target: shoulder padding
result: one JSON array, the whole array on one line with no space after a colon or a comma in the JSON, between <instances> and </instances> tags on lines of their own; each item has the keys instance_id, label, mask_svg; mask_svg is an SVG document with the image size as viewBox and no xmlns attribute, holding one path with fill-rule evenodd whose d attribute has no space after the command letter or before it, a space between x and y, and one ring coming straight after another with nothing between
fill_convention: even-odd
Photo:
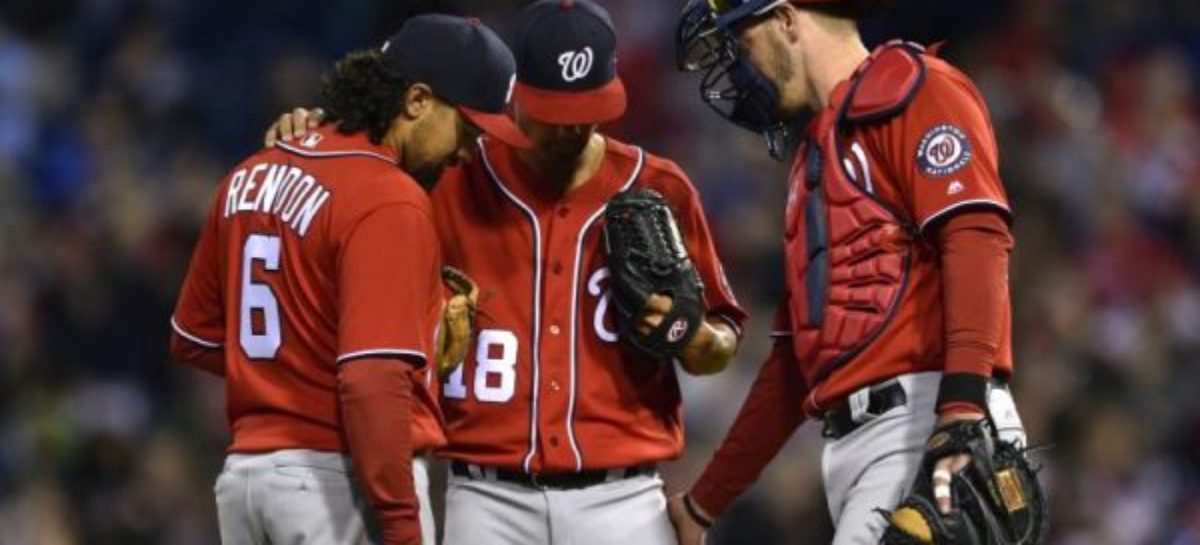
<instances>
[{"instance_id":1,"label":"shoulder padding","mask_svg":"<svg viewBox=\"0 0 1200 545\"><path fill-rule=\"evenodd\" d=\"M926 67L922 55L926 53L921 46L907 42L893 41L877 48L855 74L850 90L843 106L843 119L847 122L858 124L882 121L900 113L912 100L925 80Z\"/></svg>"}]
</instances>

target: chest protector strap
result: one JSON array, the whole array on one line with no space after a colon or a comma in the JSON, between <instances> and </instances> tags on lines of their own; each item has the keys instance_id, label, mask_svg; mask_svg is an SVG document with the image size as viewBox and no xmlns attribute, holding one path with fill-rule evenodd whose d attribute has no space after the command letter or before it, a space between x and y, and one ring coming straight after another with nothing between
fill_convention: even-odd
<instances>
[{"instance_id":1,"label":"chest protector strap","mask_svg":"<svg viewBox=\"0 0 1200 545\"><path fill-rule=\"evenodd\" d=\"M841 105L837 121L839 126L846 124L867 124L885 121L902 112L911 102L925 80L926 67L921 55L926 53L925 48L917 44L894 39L877 48L857 70L851 79L852 85Z\"/></svg>"},{"instance_id":2,"label":"chest protector strap","mask_svg":"<svg viewBox=\"0 0 1200 545\"><path fill-rule=\"evenodd\" d=\"M842 169L843 140L858 126L882 123L900 114L912 101L924 80L925 66L920 45L896 41L877 48L852 77L850 89L830 119L805 143L805 190L804 217L807 266L804 279L807 307L798 330L796 340L817 366L816 383L824 380L828 375L860 353L876 339L892 319L906 286L915 229L895 205L880 199Z\"/></svg>"}]
</instances>

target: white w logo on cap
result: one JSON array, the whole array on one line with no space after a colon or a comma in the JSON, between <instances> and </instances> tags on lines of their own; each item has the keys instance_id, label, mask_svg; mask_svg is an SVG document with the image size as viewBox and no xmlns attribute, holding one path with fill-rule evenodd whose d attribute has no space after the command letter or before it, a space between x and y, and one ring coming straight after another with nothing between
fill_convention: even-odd
<instances>
[{"instance_id":1,"label":"white w logo on cap","mask_svg":"<svg viewBox=\"0 0 1200 545\"><path fill-rule=\"evenodd\" d=\"M589 47L584 47L582 51L567 50L558 56L558 63L562 68L562 76L565 82L572 82L587 76L591 69L593 64L593 50Z\"/></svg>"}]
</instances>

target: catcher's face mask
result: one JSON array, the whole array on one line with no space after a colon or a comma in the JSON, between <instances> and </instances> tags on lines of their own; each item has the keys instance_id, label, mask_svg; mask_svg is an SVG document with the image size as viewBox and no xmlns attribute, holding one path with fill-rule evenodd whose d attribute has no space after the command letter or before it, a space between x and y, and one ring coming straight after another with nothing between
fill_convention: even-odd
<instances>
[{"instance_id":1,"label":"catcher's face mask","mask_svg":"<svg viewBox=\"0 0 1200 545\"><path fill-rule=\"evenodd\" d=\"M781 160L788 127L779 115L779 92L775 85L750 62L736 37L736 29L788 2L785 0L690 0L683 10L676 35L676 52L678 69L688 72L703 72L700 89L702 99L718 114L741 127L765 135L771 157Z\"/></svg>"}]
</instances>

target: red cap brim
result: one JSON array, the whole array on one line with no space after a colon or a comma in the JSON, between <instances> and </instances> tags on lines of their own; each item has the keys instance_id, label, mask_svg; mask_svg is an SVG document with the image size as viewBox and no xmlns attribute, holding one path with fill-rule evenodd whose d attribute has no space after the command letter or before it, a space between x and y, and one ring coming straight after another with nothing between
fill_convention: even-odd
<instances>
[{"instance_id":1,"label":"red cap brim","mask_svg":"<svg viewBox=\"0 0 1200 545\"><path fill-rule=\"evenodd\" d=\"M504 113L488 113L459 105L459 111L486 134L516 148L532 148L532 143L520 130L509 116Z\"/></svg>"},{"instance_id":2,"label":"red cap brim","mask_svg":"<svg viewBox=\"0 0 1200 545\"><path fill-rule=\"evenodd\" d=\"M524 113L534 119L549 124L564 125L596 124L617 120L625 113L627 101L625 89L620 77L614 77L610 82L599 88L587 91L554 91L536 88L517 81L514 91L514 100Z\"/></svg>"}]
</instances>

